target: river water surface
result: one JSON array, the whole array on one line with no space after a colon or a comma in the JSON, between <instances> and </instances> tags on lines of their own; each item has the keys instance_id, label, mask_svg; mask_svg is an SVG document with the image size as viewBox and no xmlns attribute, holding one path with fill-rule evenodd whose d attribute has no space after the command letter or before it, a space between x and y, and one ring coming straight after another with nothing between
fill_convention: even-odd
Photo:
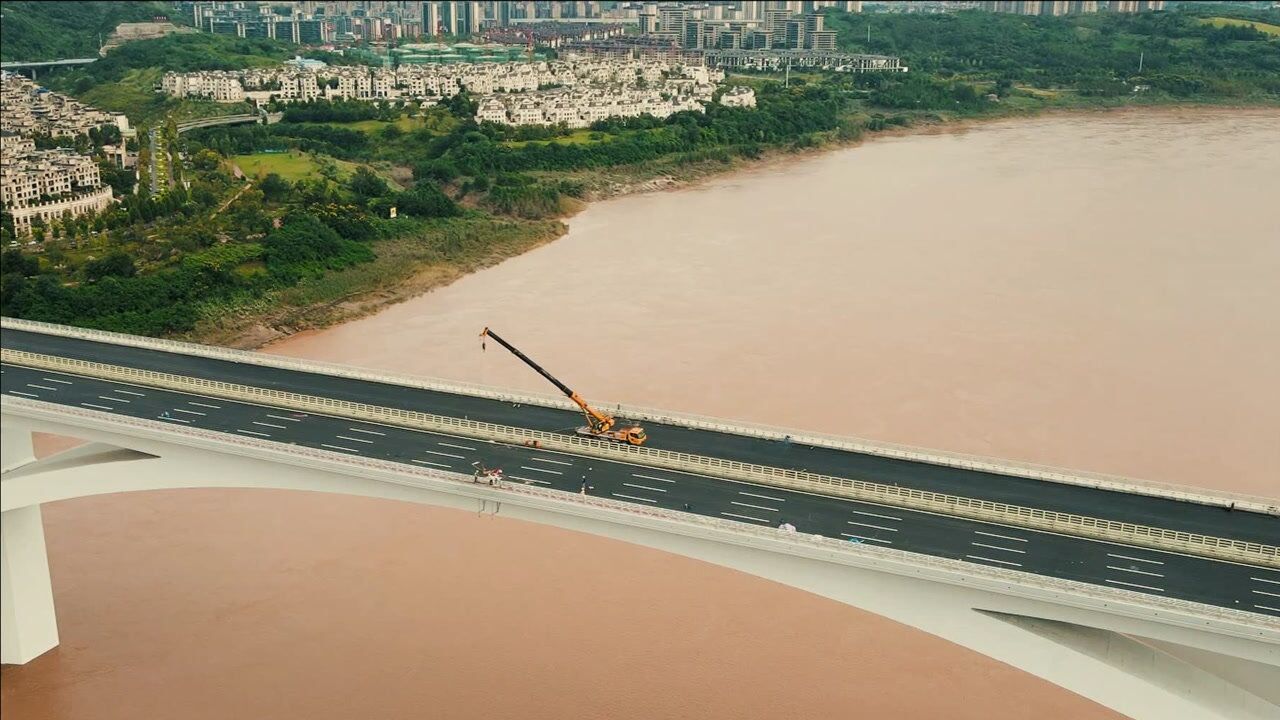
<instances>
[{"instance_id":1,"label":"river water surface","mask_svg":"<svg viewBox=\"0 0 1280 720\"><path fill-rule=\"evenodd\" d=\"M491 325L585 396L1280 498L1280 283L1280 227L1274 169L1280 166L1280 114L1273 111L1168 111L1064 116L990 124L962 132L883 139L857 148L766 166L690 189L601 201L572 219L566 238L363 320L283 341L272 352L546 392L544 381L498 347L482 354L476 334ZM721 568L561 530L396 503L262 491L176 491L75 500L45 508L63 645L28 666L3 670L6 718L129 717L825 718L829 717L1108 718L1115 714L1027 674L880 618Z\"/></svg>"}]
</instances>

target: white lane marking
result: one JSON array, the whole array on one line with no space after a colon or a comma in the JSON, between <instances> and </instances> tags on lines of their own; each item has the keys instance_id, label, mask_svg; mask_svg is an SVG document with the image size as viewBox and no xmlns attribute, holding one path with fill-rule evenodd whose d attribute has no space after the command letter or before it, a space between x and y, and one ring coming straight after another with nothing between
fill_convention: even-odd
<instances>
[{"instance_id":1,"label":"white lane marking","mask_svg":"<svg viewBox=\"0 0 1280 720\"><path fill-rule=\"evenodd\" d=\"M216 409L222 409L222 407L216 405L194 401L188 401L187 404L196 406L209 408Z\"/></svg>"},{"instance_id":2,"label":"white lane marking","mask_svg":"<svg viewBox=\"0 0 1280 720\"><path fill-rule=\"evenodd\" d=\"M632 477L663 482L670 483L675 483L675 480L663 478L642 474L635 473L631 473Z\"/></svg>"},{"instance_id":3,"label":"white lane marking","mask_svg":"<svg viewBox=\"0 0 1280 720\"><path fill-rule=\"evenodd\" d=\"M271 437L269 434L261 432L249 430L241 429L237 429L237 432L258 436L263 437Z\"/></svg>"},{"instance_id":4,"label":"white lane marking","mask_svg":"<svg viewBox=\"0 0 1280 720\"><path fill-rule=\"evenodd\" d=\"M1017 567L1021 567L1021 564L1008 561L989 558L981 556L971 555L967 555L964 557L978 560L1012 566Z\"/></svg>"},{"instance_id":5,"label":"white lane marking","mask_svg":"<svg viewBox=\"0 0 1280 720\"><path fill-rule=\"evenodd\" d=\"M759 518L727 512L720 512L721 515L754 521L767 524L771 524L771 521Z\"/></svg>"},{"instance_id":6,"label":"white lane marking","mask_svg":"<svg viewBox=\"0 0 1280 720\"><path fill-rule=\"evenodd\" d=\"M26 386L32 388L34 388L51 391L57 391L58 388L42 385L31 383L27 383Z\"/></svg>"},{"instance_id":7,"label":"white lane marking","mask_svg":"<svg viewBox=\"0 0 1280 720\"><path fill-rule=\"evenodd\" d=\"M610 493L612 496L622 498L650 503L655 503L658 502L654 499L645 498L641 497L617 493Z\"/></svg>"},{"instance_id":8,"label":"white lane marking","mask_svg":"<svg viewBox=\"0 0 1280 720\"><path fill-rule=\"evenodd\" d=\"M1165 575L1157 573L1108 565L1107 564L1107 569L1154 577L1162 578Z\"/></svg>"},{"instance_id":9,"label":"white lane marking","mask_svg":"<svg viewBox=\"0 0 1280 720\"><path fill-rule=\"evenodd\" d=\"M437 445L470 451L474 451L476 449L473 447L465 446L461 445L443 442L437 442Z\"/></svg>"},{"instance_id":10,"label":"white lane marking","mask_svg":"<svg viewBox=\"0 0 1280 720\"><path fill-rule=\"evenodd\" d=\"M735 501L731 501L731 504L743 507L773 512L779 512L779 509L765 506L762 506Z\"/></svg>"},{"instance_id":11,"label":"white lane marking","mask_svg":"<svg viewBox=\"0 0 1280 720\"><path fill-rule=\"evenodd\" d=\"M898 517L856 510L851 509L850 512L861 515L879 518L894 521L901 521L903 518Z\"/></svg>"},{"instance_id":12,"label":"white lane marking","mask_svg":"<svg viewBox=\"0 0 1280 720\"><path fill-rule=\"evenodd\" d=\"M358 438L350 437L348 436L338 435L334 437L339 439L362 443L368 444L372 444L374 441Z\"/></svg>"},{"instance_id":13,"label":"white lane marking","mask_svg":"<svg viewBox=\"0 0 1280 720\"><path fill-rule=\"evenodd\" d=\"M572 466L571 462L557 460L541 457L534 456L529 459L532 461L541 462L567 466Z\"/></svg>"},{"instance_id":14,"label":"white lane marking","mask_svg":"<svg viewBox=\"0 0 1280 720\"><path fill-rule=\"evenodd\" d=\"M871 537L846 533L840 533L843 536L860 540L892 545L892 541L885 540Z\"/></svg>"},{"instance_id":15,"label":"white lane marking","mask_svg":"<svg viewBox=\"0 0 1280 720\"><path fill-rule=\"evenodd\" d=\"M136 392L122 389L118 389L114 392L140 397L145 397L145 393Z\"/></svg>"},{"instance_id":16,"label":"white lane marking","mask_svg":"<svg viewBox=\"0 0 1280 720\"><path fill-rule=\"evenodd\" d=\"M1249 579L1256 581L1267 583L1276 584L1280 584L1280 580L1276 580L1256 577L1252 577Z\"/></svg>"},{"instance_id":17,"label":"white lane marking","mask_svg":"<svg viewBox=\"0 0 1280 720\"><path fill-rule=\"evenodd\" d=\"M1135 557L1111 553L1107 553L1107 556L1122 559L1158 565L1163 565L1164 563L1160 561Z\"/></svg>"},{"instance_id":18,"label":"white lane marking","mask_svg":"<svg viewBox=\"0 0 1280 720\"><path fill-rule=\"evenodd\" d=\"M1022 542L1028 542L1026 539L986 532L975 530L975 534L991 537L994 537L1008 540Z\"/></svg>"},{"instance_id":19,"label":"white lane marking","mask_svg":"<svg viewBox=\"0 0 1280 720\"><path fill-rule=\"evenodd\" d=\"M1280 613L1280 608L1271 607L1266 605L1254 604L1253 607Z\"/></svg>"},{"instance_id":20,"label":"white lane marking","mask_svg":"<svg viewBox=\"0 0 1280 720\"><path fill-rule=\"evenodd\" d=\"M780 502L785 502L785 499L766 495L742 491L740 490L738 494L746 496L775 501Z\"/></svg>"},{"instance_id":21,"label":"white lane marking","mask_svg":"<svg viewBox=\"0 0 1280 720\"><path fill-rule=\"evenodd\" d=\"M563 475L563 472L546 469L524 466L520 466L520 469L551 474L559 475Z\"/></svg>"},{"instance_id":22,"label":"white lane marking","mask_svg":"<svg viewBox=\"0 0 1280 720\"><path fill-rule=\"evenodd\" d=\"M1003 551L1022 554L1026 554L1026 551L987 544L976 542L971 542L971 545L981 547Z\"/></svg>"},{"instance_id":23,"label":"white lane marking","mask_svg":"<svg viewBox=\"0 0 1280 720\"><path fill-rule=\"evenodd\" d=\"M464 456L448 453L436 451L424 450L426 453L435 455L440 456L448 457L456 459L465 459Z\"/></svg>"},{"instance_id":24,"label":"white lane marking","mask_svg":"<svg viewBox=\"0 0 1280 720\"><path fill-rule=\"evenodd\" d=\"M530 482L539 484L548 485L552 484L548 481L531 478L527 478L520 476L512 475L507 476L512 479L519 480L528 483Z\"/></svg>"},{"instance_id":25,"label":"white lane marking","mask_svg":"<svg viewBox=\"0 0 1280 720\"><path fill-rule=\"evenodd\" d=\"M42 377L43 380L50 382L61 384L70 385L74 383L64 380L46 377Z\"/></svg>"},{"instance_id":26,"label":"white lane marking","mask_svg":"<svg viewBox=\"0 0 1280 720\"><path fill-rule=\"evenodd\" d=\"M438 467L448 468L452 469L451 465L422 460L414 459L411 462Z\"/></svg>"},{"instance_id":27,"label":"white lane marking","mask_svg":"<svg viewBox=\"0 0 1280 720\"><path fill-rule=\"evenodd\" d=\"M195 415L200 416L206 416L206 413L201 412L197 411L184 409L180 408L175 408L174 411L180 413Z\"/></svg>"},{"instance_id":28,"label":"white lane marking","mask_svg":"<svg viewBox=\"0 0 1280 720\"><path fill-rule=\"evenodd\" d=\"M120 398L109 396L101 396L101 395L97 398L104 400L125 403L130 403L131 401L127 399Z\"/></svg>"},{"instance_id":29,"label":"white lane marking","mask_svg":"<svg viewBox=\"0 0 1280 720\"><path fill-rule=\"evenodd\" d=\"M1280 598L1280 593L1275 593L1258 590L1251 590L1252 593L1274 597Z\"/></svg>"},{"instance_id":30,"label":"white lane marking","mask_svg":"<svg viewBox=\"0 0 1280 720\"><path fill-rule=\"evenodd\" d=\"M34 398L38 398L40 397L36 394L21 391L11 390L7 392L11 394L17 395Z\"/></svg>"},{"instance_id":31,"label":"white lane marking","mask_svg":"<svg viewBox=\"0 0 1280 720\"><path fill-rule=\"evenodd\" d=\"M664 493L669 492L665 489L652 487L636 484L628 483L624 482L623 485L629 487L646 490Z\"/></svg>"},{"instance_id":32,"label":"white lane marking","mask_svg":"<svg viewBox=\"0 0 1280 720\"><path fill-rule=\"evenodd\" d=\"M337 446L328 444L323 444L322 442L321 446L327 448L346 451L347 452L358 453L359 451L354 449L341 446Z\"/></svg>"},{"instance_id":33,"label":"white lane marking","mask_svg":"<svg viewBox=\"0 0 1280 720\"><path fill-rule=\"evenodd\" d=\"M364 429L353 427L349 427L348 429L354 432L373 435L381 436L385 436L386 434L381 432Z\"/></svg>"},{"instance_id":34,"label":"white lane marking","mask_svg":"<svg viewBox=\"0 0 1280 720\"><path fill-rule=\"evenodd\" d=\"M275 428L280 429L286 429L286 426L270 423L258 421L252 421L252 424L262 426Z\"/></svg>"},{"instance_id":35,"label":"white lane marking","mask_svg":"<svg viewBox=\"0 0 1280 720\"><path fill-rule=\"evenodd\" d=\"M181 418L171 417L161 417L157 419L178 422L186 424L190 424L192 422Z\"/></svg>"},{"instance_id":36,"label":"white lane marking","mask_svg":"<svg viewBox=\"0 0 1280 720\"><path fill-rule=\"evenodd\" d=\"M88 403L81 402L80 405L87 407L95 408L104 410L113 411L114 408L98 404Z\"/></svg>"},{"instance_id":37,"label":"white lane marking","mask_svg":"<svg viewBox=\"0 0 1280 720\"><path fill-rule=\"evenodd\" d=\"M271 414L266 414L267 417L279 420L297 423L301 421L296 418L282 416Z\"/></svg>"},{"instance_id":38,"label":"white lane marking","mask_svg":"<svg viewBox=\"0 0 1280 720\"><path fill-rule=\"evenodd\" d=\"M1144 589L1157 591L1160 592L1166 592L1163 588L1120 581L1109 579L1105 579L1105 582L1113 584Z\"/></svg>"},{"instance_id":39,"label":"white lane marking","mask_svg":"<svg viewBox=\"0 0 1280 720\"><path fill-rule=\"evenodd\" d=\"M893 532L897 532L898 528L889 527L852 521L847 521L847 524Z\"/></svg>"}]
</instances>

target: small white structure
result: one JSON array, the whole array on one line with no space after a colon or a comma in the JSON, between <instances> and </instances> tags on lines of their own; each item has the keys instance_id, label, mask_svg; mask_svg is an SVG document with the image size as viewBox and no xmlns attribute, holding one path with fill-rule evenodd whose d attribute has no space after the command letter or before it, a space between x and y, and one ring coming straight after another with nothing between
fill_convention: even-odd
<instances>
[{"instance_id":1,"label":"small white structure","mask_svg":"<svg viewBox=\"0 0 1280 720\"><path fill-rule=\"evenodd\" d=\"M739 107L752 108L756 107L756 97L753 89L745 86L735 86L722 94L720 98L720 104L730 107Z\"/></svg>"}]
</instances>

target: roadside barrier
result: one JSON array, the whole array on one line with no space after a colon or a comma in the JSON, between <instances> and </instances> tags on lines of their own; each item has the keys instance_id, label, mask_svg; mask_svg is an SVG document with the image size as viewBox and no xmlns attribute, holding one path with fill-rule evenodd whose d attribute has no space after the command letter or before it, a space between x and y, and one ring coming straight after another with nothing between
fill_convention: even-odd
<instances>
[{"instance_id":1,"label":"roadside barrier","mask_svg":"<svg viewBox=\"0 0 1280 720\"><path fill-rule=\"evenodd\" d=\"M514 445L537 443L542 448L609 460L754 483L1028 528L1237 562L1280 568L1280 547L1263 544L1007 504L845 478L644 447L412 411L60 357L3 348L0 352L2 362L128 383L449 434Z\"/></svg>"}]
</instances>

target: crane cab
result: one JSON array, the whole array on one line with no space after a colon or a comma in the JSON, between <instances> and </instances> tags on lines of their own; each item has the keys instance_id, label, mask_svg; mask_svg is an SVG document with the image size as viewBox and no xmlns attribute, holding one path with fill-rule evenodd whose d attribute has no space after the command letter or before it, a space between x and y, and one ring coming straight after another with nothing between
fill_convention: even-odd
<instances>
[{"instance_id":1,"label":"crane cab","mask_svg":"<svg viewBox=\"0 0 1280 720\"><path fill-rule=\"evenodd\" d=\"M643 427L637 426L630 426L601 431L594 431L588 426L578 427L576 433L582 436L614 441L636 446L643 445L647 440L647 435Z\"/></svg>"}]
</instances>

